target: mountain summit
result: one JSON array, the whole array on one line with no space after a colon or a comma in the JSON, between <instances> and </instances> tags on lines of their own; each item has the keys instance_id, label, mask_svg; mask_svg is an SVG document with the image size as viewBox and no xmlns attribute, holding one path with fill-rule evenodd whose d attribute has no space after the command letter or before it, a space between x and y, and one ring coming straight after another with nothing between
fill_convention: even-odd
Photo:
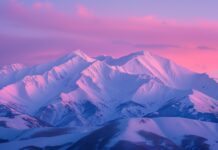
<instances>
[{"instance_id":1,"label":"mountain summit","mask_svg":"<svg viewBox=\"0 0 218 150\"><path fill-rule=\"evenodd\" d=\"M15 135L19 133L20 136L13 140L25 138L31 141L33 136L40 136L40 132L45 132L50 132L63 129L61 135L64 136L65 132L74 133L68 128L78 128L75 135L70 137L76 141L80 139L77 143L69 144L69 148L82 149L84 141L86 143L89 138L98 136L102 138L99 134L103 133L108 134L105 130L112 130L118 132L120 136L110 144L114 145L113 149L123 149L123 144L132 144L135 148L143 138L153 140L157 139L162 140L165 145L172 148L182 147L171 138L170 133L179 138L183 136L189 140L199 140L204 136L201 131L213 132L212 136L207 135L206 139L217 147L218 145L214 140L218 134L214 129L218 127L218 83L207 75L196 73L184 68L165 58L153 54L146 51L140 51L118 58L114 58L110 56L99 56L94 58L87 55L81 51L75 51L68 54L46 64L37 65L32 67L25 67L19 64L0 67L0 126L7 129ZM180 123L180 133L176 134L168 128L163 128L169 120L170 124ZM13 137L2 134L2 138L11 141ZM127 134L132 134L131 142L126 139ZM90 135L85 137L83 131L85 128ZM29 135L23 133L23 129L28 129ZM185 127L185 122L188 122L190 130ZM189 131L194 129L196 124L199 131ZM111 140L113 136L111 132L108 138ZM63 140L59 145L68 143ZM96 144L97 141L93 141L92 146ZM44 131L39 128L46 127ZM121 126L126 126L123 131ZM194 134L196 137L189 136ZM2 145L6 147L10 145ZM144 148L149 147L144 145ZM34 130L31 128L38 128Z\"/></svg>"}]
</instances>

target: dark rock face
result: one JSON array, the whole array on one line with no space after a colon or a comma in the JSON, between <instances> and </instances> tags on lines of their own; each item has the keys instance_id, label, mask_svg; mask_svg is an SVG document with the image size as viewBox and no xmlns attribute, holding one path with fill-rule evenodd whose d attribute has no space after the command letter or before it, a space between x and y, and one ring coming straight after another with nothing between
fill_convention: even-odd
<instances>
[{"instance_id":1,"label":"dark rock face","mask_svg":"<svg viewBox=\"0 0 218 150\"><path fill-rule=\"evenodd\" d=\"M13 113L11 109L4 105L0 105L0 117L3 117L14 118L14 116L17 115Z\"/></svg>"},{"instance_id":2,"label":"dark rock face","mask_svg":"<svg viewBox=\"0 0 218 150\"><path fill-rule=\"evenodd\" d=\"M7 128L7 125L5 121L0 121L0 126L6 128Z\"/></svg>"},{"instance_id":3,"label":"dark rock face","mask_svg":"<svg viewBox=\"0 0 218 150\"><path fill-rule=\"evenodd\" d=\"M207 139L205 139L205 138L194 135L185 135L183 139L182 138L181 147L184 150L210 150L210 148L209 144L206 143Z\"/></svg>"},{"instance_id":4,"label":"dark rock face","mask_svg":"<svg viewBox=\"0 0 218 150\"><path fill-rule=\"evenodd\" d=\"M146 107L142 105L132 101L127 101L129 102L122 103L116 107L117 112L121 114L121 116L126 117L141 117L145 115L145 113Z\"/></svg>"},{"instance_id":5,"label":"dark rock face","mask_svg":"<svg viewBox=\"0 0 218 150\"><path fill-rule=\"evenodd\" d=\"M48 106L40 108L38 112L37 112L35 116L38 118L40 118L40 119L50 123L52 124L52 121L51 120L53 116L54 110L54 109L53 105L48 105Z\"/></svg>"},{"instance_id":6,"label":"dark rock face","mask_svg":"<svg viewBox=\"0 0 218 150\"><path fill-rule=\"evenodd\" d=\"M141 130L135 133L142 137L143 140L139 142L134 142L126 140L119 139L119 135L121 135L123 130L120 125L121 122L126 123L119 120L115 120L108 123L104 126L96 130L81 138L77 141L75 143L71 142L72 143L66 143L62 145L52 146L39 147L31 146L22 148L21 150L56 150L60 149L75 150L210 150L209 146L206 139L202 137L194 135L186 135L182 137L177 137L182 140L176 144L175 141L169 139L169 138L161 136L152 132ZM56 136L69 133L67 132L72 132L72 128L63 128L61 129L55 129L48 131L41 131L34 134L31 138L44 137L49 137Z\"/></svg>"},{"instance_id":7,"label":"dark rock face","mask_svg":"<svg viewBox=\"0 0 218 150\"><path fill-rule=\"evenodd\" d=\"M133 142L122 140L117 142L111 149L112 150L119 150L123 149L128 150L181 150L181 148L175 144L175 143L168 139L160 136L151 132L141 131L140 131L137 133L145 139L145 141L143 142Z\"/></svg>"},{"instance_id":8,"label":"dark rock face","mask_svg":"<svg viewBox=\"0 0 218 150\"><path fill-rule=\"evenodd\" d=\"M140 131L137 133L145 139L144 145L149 149L157 149L157 150L161 149L165 150L163 149L169 150L167 149L180 150L180 148L172 141L166 138L159 135L155 134L151 132L141 131Z\"/></svg>"},{"instance_id":9,"label":"dark rock face","mask_svg":"<svg viewBox=\"0 0 218 150\"><path fill-rule=\"evenodd\" d=\"M113 124L109 124L104 127L97 130L86 136L78 141L67 149L70 150L87 150L85 149L92 150L102 150L107 149L107 145L110 141L114 137L119 133L119 131L117 127L117 123L111 123Z\"/></svg>"},{"instance_id":10,"label":"dark rock face","mask_svg":"<svg viewBox=\"0 0 218 150\"><path fill-rule=\"evenodd\" d=\"M19 150L42 150L44 149L39 147L33 146L27 146L29 147L24 147Z\"/></svg>"},{"instance_id":11,"label":"dark rock face","mask_svg":"<svg viewBox=\"0 0 218 150\"><path fill-rule=\"evenodd\" d=\"M35 116L41 120L42 120L54 126L59 127L64 127L71 123L75 124L77 126L81 126L82 124L81 118L89 120L88 119L91 117L95 116L98 112L99 110L97 106L89 101L90 100L81 100L80 102L76 103L72 103L65 105L62 106L64 109L63 113L58 118L58 111L55 107L53 104L52 106L52 104L45 107L40 108L38 112L37 112Z\"/></svg>"},{"instance_id":12,"label":"dark rock face","mask_svg":"<svg viewBox=\"0 0 218 150\"><path fill-rule=\"evenodd\" d=\"M22 117L22 119L26 121L26 125L30 128L45 127L49 127L52 126L47 123L36 118L31 118L33 117L30 118L26 117Z\"/></svg>"},{"instance_id":13,"label":"dark rock face","mask_svg":"<svg viewBox=\"0 0 218 150\"><path fill-rule=\"evenodd\" d=\"M112 121L112 122L82 138L75 143L68 147L68 150L87 150L85 149L94 150L209 150L209 145L204 142L208 141L205 138L197 136L191 135L186 135L182 138L181 145L176 144L171 140L167 138L151 132L144 131L142 130L138 131L138 135L142 137L145 140L141 142L133 142L125 140L124 140L112 141L116 144L111 145L111 141L115 139L119 136L121 132L118 128L119 124L119 121Z\"/></svg>"},{"instance_id":14,"label":"dark rock face","mask_svg":"<svg viewBox=\"0 0 218 150\"><path fill-rule=\"evenodd\" d=\"M79 104L77 104L81 113L84 118L88 118L92 116L97 113L98 109L98 107L96 106L88 100L83 100L83 102Z\"/></svg>"},{"instance_id":15,"label":"dark rock face","mask_svg":"<svg viewBox=\"0 0 218 150\"><path fill-rule=\"evenodd\" d=\"M145 143L135 143L127 141L120 141L116 143L111 149L112 150L150 150L143 144Z\"/></svg>"},{"instance_id":16,"label":"dark rock face","mask_svg":"<svg viewBox=\"0 0 218 150\"><path fill-rule=\"evenodd\" d=\"M204 113L195 111L195 110L192 105L191 105L184 107L180 106L182 105L182 102L178 101L179 102L175 102L171 101L173 102L167 104L159 109L157 111L146 115L145 117L151 117L149 118L160 117L180 117L192 119L206 121L218 123L218 114L210 113Z\"/></svg>"},{"instance_id":17,"label":"dark rock face","mask_svg":"<svg viewBox=\"0 0 218 150\"><path fill-rule=\"evenodd\" d=\"M1 139L0 137L0 144L3 143L9 142L9 140L7 139Z\"/></svg>"},{"instance_id":18,"label":"dark rock face","mask_svg":"<svg viewBox=\"0 0 218 150\"><path fill-rule=\"evenodd\" d=\"M67 125L71 122L76 122L77 125L80 125L81 123L79 119L77 118L76 113L74 109L67 105L66 104L65 109L61 117L59 118L56 117L56 116L59 112L57 111L53 105L51 105L44 107L40 108L38 112L37 112L35 116L41 120L42 120L52 125L53 126L62 127Z\"/></svg>"},{"instance_id":19,"label":"dark rock face","mask_svg":"<svg viewBox=\"0 0 218 150\"><path fill-rule=\"evenodd\" d=\"M54 129L50 129L34 133L35 134L31 135L31 138L46 137L52 137L66 134L71 133L71 131L74 129L70 128L52 128Z\"/></svg>"}]
</instances>

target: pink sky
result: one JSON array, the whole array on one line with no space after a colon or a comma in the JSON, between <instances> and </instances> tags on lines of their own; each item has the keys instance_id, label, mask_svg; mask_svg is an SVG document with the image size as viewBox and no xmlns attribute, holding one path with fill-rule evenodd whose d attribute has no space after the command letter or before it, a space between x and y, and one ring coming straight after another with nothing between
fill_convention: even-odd
<instances>
[{"instance_id":1,"label":"pink sky","mask_svg":"<svg viewBox=\"0 0 218 150\"><path fill-rule=\"evenodd\" d=\"M13 0L5 1L0 3L0 65L19 62L29 65L40 63L56 58L73 50L80 49L90 55L95 56L101 54L117 56L140 50L146 50L171 59L179 64L198 72L204 72L218 70L218 21L215 19L209 19L206 17L194 17L191 19L163 17L159 14L147 14L141 15L129 14L124 16L108 15L102 15L94 9L88 8L89 4L80 3L72 4L72 8L68 11L58 8L55 2L49 1L33 1L27 4L26 0L20 1Z\"/></svg>"}]
</instances>

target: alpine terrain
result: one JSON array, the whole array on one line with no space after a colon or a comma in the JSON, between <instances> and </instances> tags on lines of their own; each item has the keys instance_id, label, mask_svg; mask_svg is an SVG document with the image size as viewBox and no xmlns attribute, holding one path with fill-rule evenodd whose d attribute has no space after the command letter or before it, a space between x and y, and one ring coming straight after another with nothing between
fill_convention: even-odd
<instances>
[{"instance_id":1,"label":"alpine terrain","mask_svg":"<svg viewBox=\"0 0 218 150\"><path fill-rule=\"evenodd\" d=\"M30 67L20 64L16 64L0 66L0 150L34 149L39 150L43 149L78 150L188 150L218 150L218 83L216 78L209 77L209 75L196 73L180 66L169 60L145 51L140 51L118 58L107 56L90 57L78 50L45 64L37 65Z\"/></svg>"}]
</instances>

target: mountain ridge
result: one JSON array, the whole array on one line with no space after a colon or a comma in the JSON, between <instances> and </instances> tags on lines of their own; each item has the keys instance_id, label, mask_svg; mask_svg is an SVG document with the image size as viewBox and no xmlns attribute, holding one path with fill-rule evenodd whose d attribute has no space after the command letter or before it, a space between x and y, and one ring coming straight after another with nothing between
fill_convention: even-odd
<instances>
[{"instance_id":1,"label":"mountain ridge","mask_svg":"<svg viewBox=\"0 0 218 150\"><path fill-rule=\"evenodd\" d=\"M106 149L111 150L122 149L126 149L126 144L131 150L142 149L142 150L156 148L170 149L174 148L179 149L191 149L195 147L210 148L215 150L218 146L217 142L218 104L218 83L206 74L201 74L194 72L182 67L167 59L153 54L149 52L141 51L117 58L109 56L90 57L81 51L75 51L47 63L28 67L18 64L1 67L0 74L1 79L0 84L0 148L5 149L33 148L74 149L95 149ZM180 130L175 129L178 122ZM210 135L201 133L213 133Z\"/></svg>"},{"instance_id":2,"label":"mountain ridge","mask_svg":"<svg viewBox=\"0 0 218 150\"><path fill-rule=\"evenodd\" d=\"M169 60L150 53L145 51L140 51L115 59L111 57L109 62L107 59L100 59L91 58L81 51L75 51L47 64L35 66L24 72L22 77L7 85L0 90L0 103L13 108L22 113L37 117L50 124L59 124L61 117L56 113L59 109L63 111L59 113L64 115L67 110L75 114L77 119L73 121L79 123L86 118L77 105L84 105L88 104L93 110L89 117L93 117L96 122L113 119L115 114L116 110L115 108L119 107L121 116L126 114L121 113L128 111L135 111L130 107L134 107L142 111L138 106L143 105L147 109L140 112L141 116L152 112L159 109L171 99L176 97L179 99L184 96L188 96L186 91L196 90L205 94L214 99L218 99L218 94L212 91L208 91L201 87L203 85L196 85L199 80L197 77L206 82L213 82L213 80L203 75L192 72L185 68L181 67ZM48 114L44 113L48 111L54 112L50 118L59 117L52 121L44 120ZM121 108L118 106L128 101L128 108ZM218 85L214 81L211 88L218 89ZM213 106L217 111L217 101L214 101ZM106 111L113 110L111 114L102 109L107 107ZM137 112L128 115L138 116ZM135 104L132 106L132 102L136 102L137 106ZM71 120L66 121L70 124ZM83 108L85 112L87 108ZM56 123L53 122L57 119ZM194 105L197 103L191 103Z\"/></svg>"}]
</instances>

